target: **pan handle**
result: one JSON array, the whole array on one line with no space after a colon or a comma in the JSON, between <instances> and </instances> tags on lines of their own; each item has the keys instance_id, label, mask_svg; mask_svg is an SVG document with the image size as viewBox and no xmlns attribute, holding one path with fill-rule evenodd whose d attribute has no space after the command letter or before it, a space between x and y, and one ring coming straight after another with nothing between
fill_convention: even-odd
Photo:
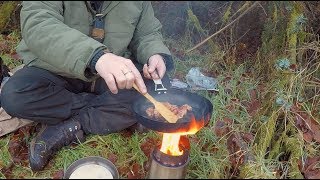
<instances>
[{"instance_id":1,"label":"pan handle","mask_svg":"<svg viewBox=\"0 0 320 180\"><path fill-rule=\"evenodd\" d=\"M165 88L163 84L161 79L153 79L153 80L155 84L155 89L154 87L156 93L157 92L159 94L161 94L161 92L166 93L167 89L168 88ZM158 76L159 77L160 77L158 72L156 69L155 72Z\"/></svg>"},{"instance_id":2,"label":"pan handle","mask_svg":"<svg viewBox=\"0 0 320 180\"><path fill-rule=\"evenodd\" d=\"M156 79L158 80L153 79L153 80L155 84L155 92L158 92L159 95L161 92L166 93L167 89L168 88L165 88L161 80L162 79Z\"/></svg>"}]
</instances>

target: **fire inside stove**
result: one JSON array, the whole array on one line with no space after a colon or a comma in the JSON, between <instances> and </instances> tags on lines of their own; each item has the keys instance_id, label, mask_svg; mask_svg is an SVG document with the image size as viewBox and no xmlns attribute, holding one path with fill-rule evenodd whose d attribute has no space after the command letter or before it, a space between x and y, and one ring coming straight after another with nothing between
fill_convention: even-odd
<instances>
[{"instance_id":1,"label":"fire inside stove","mask_svg":"<svg viewBox=\"0 0 320 180\"><path fill-rule=\"evenodd\" d=\"M160 147L155 147L151 155L151 163L148 178L151 179L159 179L157 178L166 179L181 179L185 177L187 165L189 161L189 154L190 146L189 139L185 136L188 135L194 134L197 132L205 125L205 120L197 120L194 118L192 118L189 127L179 130L174 133L163 133L163 137L162 142Z\"/></svg>"},{"instance_id":2,"label":"fire inside stove","mask_svg":"<svg viewBox=\"0 0 320 180\"><path fill-rule=\"evenodd\" d=\"M183 154L183 150L180 149L179 146L180 137L184 135L187 135L194 134L200 130L204 125L205 120L198 120L198 121L194 118L192 118L190 123L189 128L175 132L176 133L163 133L163 137L161 145L160 151L166 154L173 156L179 156Z\"/></svg>"}]
</instances>

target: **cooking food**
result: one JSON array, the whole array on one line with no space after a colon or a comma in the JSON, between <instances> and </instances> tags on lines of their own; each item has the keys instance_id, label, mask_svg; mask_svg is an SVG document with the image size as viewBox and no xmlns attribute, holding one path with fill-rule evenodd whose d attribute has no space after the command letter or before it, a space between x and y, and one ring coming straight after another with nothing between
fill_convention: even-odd
<instances>
[{"instance_id":1,"label":"cooking food","mask_svg":"<svg viewBox=\"0 0 320 180\"><path fill-rule=\"evenodd\" d=\"M78 168L70 175L69 179L113 179L113 176L111 172L106 168L102 166L94 164L86 164L88 165L84 165Z\"/></svg>"},{"instance_id":2,"label":"cooking food","mask_svg":"<svg viewBox=\"0 0 320 180\"><path fill-rule=\"evenodd\" d=\"M192 110L192 107L187 104L185 104L179 107L179 106L171 104L168 102L163 102L164 105L169 109L176 115L180 118L179 119L183 117L187 112ZM150 117L157 118L155 119L163 118L159 112L153 107L149 107L146 111L147 115Z\"/></svg>"}]
</instances>

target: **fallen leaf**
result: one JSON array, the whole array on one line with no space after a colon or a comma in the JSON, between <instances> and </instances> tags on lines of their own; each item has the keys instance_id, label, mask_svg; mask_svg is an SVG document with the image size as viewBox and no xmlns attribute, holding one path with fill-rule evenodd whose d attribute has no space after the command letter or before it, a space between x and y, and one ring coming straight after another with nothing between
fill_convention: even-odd
<instances>
[{"instance_id":1,"label":"fallen leaf","mask_svg":"<svg viewBox=\"0 0 320 180\"><path fill-rule=\"evenodd\" d=\"M243 101L242 104L246 109L248 113L251 117L255 115L258 111L261 105L259 100L253 99L255 100L249 101L251 102L245 101Z\"/></svg>"},{"instance_id":2,"label":"fallen leaf","mask_svg":"<svg viewBox=\"0 0 320 180\"><path fill-rule=\"evenodd\" d=\"M109 153L108 156L108 160L109 160L113 163L115 164L118 159L118 158L115 154L111 153Z\"/></svg>"},{"instance_id":3,"label":"fallen leaf","mask_svg":"<svg viewBox=\"0 0 320 180\"><path fill-rule=\"evenodd\" d=\"M231 102L226 106L226 109L230 112L234 112L238 107L237 103L238 105L240 101L238 100L240 99L235 98L231 98Z\"/></svg>"},{"instance_id":4,"label":"fallen leaf","mask_svg":"<svg viewBox=\"0 0 320 180\"><path fill-rule=\"evenodd\" d=\"M247 111L250 116L253 116L257 113L261 106L260 100L258 98L257 94L257 90L253 89L249 91L250 97L250 101L245 100L241 102L243 103L242 104L246 109Z\"/></svg>"},{"instance_id":5,"label":"fallen leaf","mask_svg":"<svg viewBox=\"0 0 320 180\"><path fill-rule=\"evenodd\" d=\"M301 172L307 180L308 179L319 179L320 177L320 170L318 167L317 169L320 159L319 155L318 157L307 157L307 159L305 161L304 165L302 165L302 161L300 159L298 162L298 166Z\"/></svg>"},{"instance_id":6,"label":"fallen leaf","mask_svg":"<svg viewBox=\"0 0 320 180\"><path fill-rule=\"evenodd\" d=\"M127 179L139 179L137 178L136 178L134 174L132 173L134 172L129 171L127 174Z\"/></svg>"},{"instance_id":7,"label":"fallen leaf","mask_svg":"<svg viewBox=\"0 0 320 180\"><path fill-rule=\"evenodd\" d=\"M12 171L14 167L14 163L10 163L9 165L1 169L1 173L8 179L12 179L13 178L13 174Z\"/></svg>"},{"instance_id":8,"label":"fallen leaf","mask_svg":"<svg viewBox=\"0 0 320 180\"><path fill-rule=\"evenodd\" d=\"M295 113L296 114L295 119L296 119L295 124L300 131L303 132L303 137L306 142L316 141L316 142L320 143L320 126L316 120L314 119L308 114L300 109L300 107L298 103L296 103L291 107L291 111Z\"/></svg>"},{"instance_id":9,"label":"fallen leaf","mask_svg":"<svg viewBox=\"0 0 320 180\"><path fill-rule=\"evenodd\" d=\"M307 142L309 143L312 142L313 138L313 133L312 135L311 131L310 131L303 133L303 139Z\"/></svg>"},{"instance_id":10,"label":"fallen leaf","mask_svg":"<svg viewBox=\"0 0 320 180\"><path fill-rule=\"evenodd\" d=\"M55 179L62 179L64 175L64 170L62 169L59 170L53 173L52 178Z\"/></svg>"},{"instance_id":11,"label":"fallen leaf","mask_svg":"<svg viewBox=\"0 0 320 180\"><path fill-rule=\"evenodd\" d=\"M319 143L320 143L320 126L318 122L313 118L306 113L303 114L305 115L304 118L306 118L310 121L307 121L310 123L311 129L313 133L314 137L314 140Z\"/></svg>"},{"instance_id":12,"label":"fallen leaf","mask_svg":"<svg viewBox=\"0 0 320 180\"><path fill-rule=\"evenodd\" d=\"M247 163L250 161L254 161L254 157L251 153L246 142L242 139L241 135L237 132L234 132L228 137L227 142L227 147L229 154L229 159L232 169L233 173L232 171L233 176L238 174L239 172L239 168L242 164Z\"/></svg>"},{"instance_id":13,"label":"fallen leaf","mask_svg":"<svg viewBox=\"0 0 320 180\"><path fill-rule=\"evenodd\" d=\"M96 141L91 141L86 144L93 148L97 147L98 146L98 142Z\"/></svg>"},{"instance_id":14,"label":"fallen leaf","mask_svg":"<svg viewBox=\"0 0 320 180\"><path fill-rule=\"evenodd\" d=\"M248 143L251 143L254 139L254 135L252 133L248 132L246 133L242 132L241 135L241 136L244 140L245 141Z\"/></svg>"},{"instance_id":15,"label":"fallen leaf","mask_svg":"<svg viewBox=\"0 0 320 180\"><path fill-rule=\"evenodd\" d=\"M309 172L305 174L305 178L308 179L320 179L320 171L319 170L315 170L313 171L309 171Z\"/></svg>"},{"instance_id":16,"label":"fallen leaf","mask_svg":"<svg viewBox=\"0 0 320 180\"><path fill-rule=\"evenodd\" d=\"M233 124L233 120L229 118L225 117L224 119L223 117L223 120L226 124L227 122L227 125L231 126Z\"/></svg>"},{"instance_id":17,"label":"fallen leaf","mask_svg":"<svg viewBox=\"0 0 320 180\"><path fill-rule=\"evenodd\" d=\"M158 142L157 143L156 139L150 138L148 137L145 142L143 142L140 146L141 149L147 157L149 157L154 148L157 146Z\"/></svg>"},{"instance_id":18,"label":"fallen leaf","mask_svg":"<svg viewBox=\"0 0 320 180\"><path fill-rule=\"evenodd\" d=\"M256 89L253 89L249 90L249 92L251 101L253 99L257 99L258 98L257 91Z\"/></svg>"},{"instance_id":19,"label":"fallen leaf","mask_svg":"<svg viewBox=\"0 0 320 180\"><path fill-rule=\"evenodd\" d=\"M237 176L239 173L239 166L242 164L243 160L243 156L242 156L238 153L241 152L238 144L239 144L235 138L234 134L231 134L227 140L227 149L229 153L229 160L231 165L230 174L232 174L232 176Z\"/></svg>"},{"instance_id":20,"label":"fallen leaf","mask_svg":"<svg viewBox=\"0 0 320 180\"><path fill-rule=\"evenodd\" d=\"M223 121L219 120L215 123L214 129L215 135L221 138L222 137L227 134L230 130L230 128L229 128L227 123Z\"/></svg>"},{"instance_id":21,"label":"fallen leaf","mask_svg":"<svg viewBox=\"0 0 320 180\"><path fill-rule=\"evenodd\" d=\"M78 146L80 144L76 142L71 142L73 143L69 144L69 147L74 148Z\"/></svg>"},{"instance_id":22,"label":"fallen leaf","mask_svg":"<svg viewBox=\"0 0 320 180\"><path fill-rule=\"evenodd\" d=\"M260 84L257 86L257 90L260 92L266 92L266 85L264 84Z\"/></svg>"},{"instance_id":23,"label":"fallen leaf","mask_svg":"<svg viewBox=\"0 0 320 180\"><path fill-rule=\"evenodd\" d=\"M133 132L127 129L125 129L120 132L121 136L125 137L126 138L130 138L133 134Z\"/></svg>"},{"instance_id":24,"label":"fallen leaf","mask_svg":"<svg viewBox=\"0 0 320 180\"><path fill-rule=\"evenodd\" d=\"M9 141L8 148L10 154L14 163L22 163L24 161L28 160L28 149L26 144L25 141L24 141L20 139L13 139Z\"/></svg>"},{"instance_id":25,"label":"fallen leaf","mask_svg":"<svg viewBox=\"0 0 320 180\"><path fill-rule=\"evenodd\" d=\"M124 166L122 166L116 169L118 170L120 176L127 176L129 171L129 168Z\"/></svg>"},{"instance_id":26,"label":"fallen leaf","mask_svg":"<svg viewBox=\"0 0 320 180\"><path fill-rule=\"evenodd\" d=\"M217 146L213 145L210 143L205 143L202 147L201 149L203 152L216 153L219 149Z\"/></svg>"},{"instance_id":27,"label":"fallen leaf","mask_svg":"<svg viewBox=\"0 0 320 180\"><path fill-rule=\"evenodd\" d=\"M8 150L11 156L14 163L20 164L23 166L27 167L29 163L28 158L28 152L27 139L33 134L35 130L35 126L34 125L30 125L21 128L14 132L12 136L10 138L8 146Z\"/></svg>"},{"instance_id":28,"label":"fallen leaf","mask_svg":"<svg viewBox=\"0 0 320 180\"><path fill-rule=\"evenodd\" d=\"M292 64L288 67L293 71L296 71L297 69L297 64Z\"/></svg>"},{"instance_id":29,"label":"fallen leaf","mask_svg":"<svg viewBox=\"0 0 320 180\"><path fill-rule=\"evenodd\" d=\"M141 166L139 164L135 163L132 165L132 169L131 167L130 170L127 175L127 178L130 179L139 179L144 178L141 176L143 176L140 172Z\"/></svg>"},{"instance_id":30,"label":"fallen leaf","mask_svg":"<svg viewBox=\"0 0 320 180\"><path fill-rule=\"evenodd\" d=\"M232 78L232 77L228 75L221 81L223 82L227 82L231 80Z\"/></svg>"}]
</instances>

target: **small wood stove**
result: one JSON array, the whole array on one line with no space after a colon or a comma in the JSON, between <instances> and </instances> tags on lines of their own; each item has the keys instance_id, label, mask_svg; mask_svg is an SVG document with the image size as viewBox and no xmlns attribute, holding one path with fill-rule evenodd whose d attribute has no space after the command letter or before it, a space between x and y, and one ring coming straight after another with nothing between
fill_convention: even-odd
<instances>
[{"instance_id":1,"label":"small wood stove","mask_svg":"<svg viewBox=\"0 0 320 180\"><path fill-rule=\"evenodd\" d=\"M185 178L187 166L190 158L189 157L190 145L189 140L186 136L182 136L180 137L179 146L180 148L183 152L183 154L178 156L173 156L169 154L164 153L160 151L160 147L158 146L157 145L151 153L150 159L151 163L150 164L150 168L148 174L148 179L183 179Z\"/></svg>"}]
</instances>

